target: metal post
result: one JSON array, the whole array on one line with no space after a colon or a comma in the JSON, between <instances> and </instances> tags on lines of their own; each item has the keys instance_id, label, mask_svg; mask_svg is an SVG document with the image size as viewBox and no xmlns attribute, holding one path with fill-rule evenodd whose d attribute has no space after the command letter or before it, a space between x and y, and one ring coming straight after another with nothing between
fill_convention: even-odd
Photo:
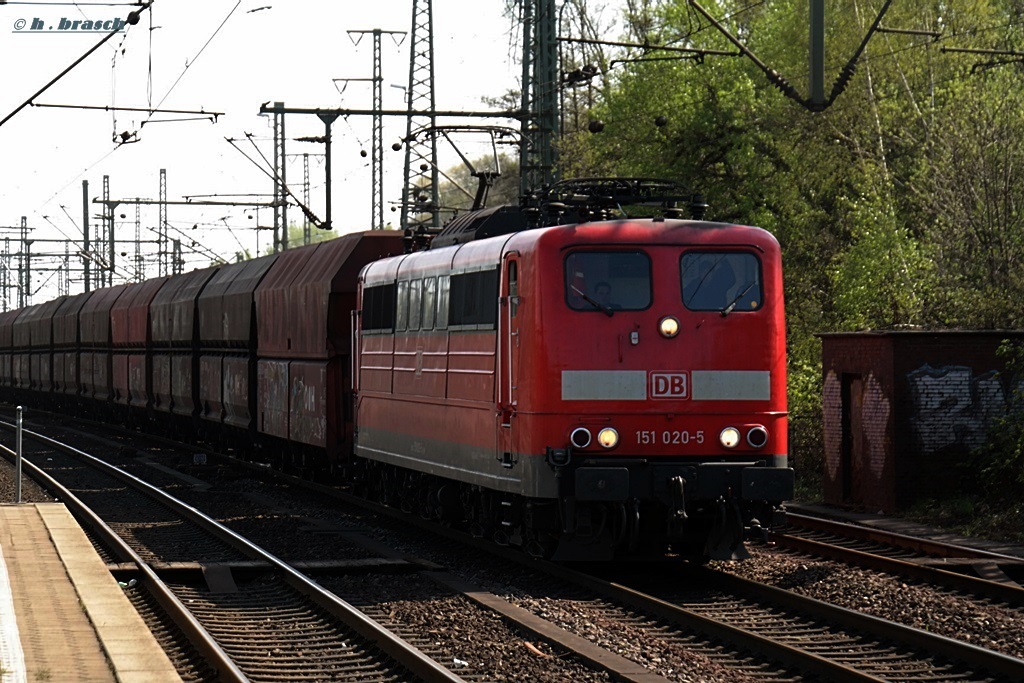
<instances>
[{"instance_id":1,"label":"metal post","mask_svg":"<svg viewBox=\"0 0 1024 683\"><path fill-rule=\"evenodd\" d=\"M136 203L135 230L135 248L134 252L135 270L135 282L141 282L145 279L142 266L141 239L141 205ZM163 203L161 207L165 206Z\"/></svg>"},{"instance_id":2,"label":"metal post","mask_svg":"<svg viewBox=\"0 0 1024 683\"><path fill-rule=\"evenodd\" d=\"M377 230L384 229L383 217L384 213L383 204L383 149L382 116L379 112L383 111L382 96L382 52L381 39L382 31L376 29L373 33L373 108L375 113L372 119L373 129L371 150L372 162L371 166L372 182L371 228Z\"/></svg>"},{"instance_id":3,"label":"metal post","mask_svg":"<svg viewBox=\"0 0 1024 683\"><path fill-rule=\"evenodd\" d=\"M282 111L280 118L280 146L278 151L279 157L278 165L279 169L279 179L278 194L274 201L280 203L281 219L280 251L287 251L289 244L287 210L288 190L286 176L286 165L287 161L286 150L286 126L285 115ZM282 110L285 104L280 103Z\"/></svg>"},{"instance_id":4,"label":"metal post","mask_svg":"<svg viewBox=\"0 0 1024 683\"><path fill-rule=\"evenodd\" d=\"M82 186L83 208L83 246L82 251L84 290L86 292L91 291L90 272L90 252L89 213L88 180L82 180Z\"/></svg>"},{"instance_id":5,"label":"metal post","mask_svg":"<svg viewBox=\"0 0 1024 683\"><path fill-rule=\"evenodd\" d=\"M522 136L520 152L520 193L524 195L550 185L556 178L557 149L555 143L558 137L558 85L559 81L556 30L557 17L554 0L526 0L523 4L523 65L522 100L523 116L521 124Z\"/></svg>"},{"instance_id":6,"label":"metal post","mask_svg":"<svg viewBox=\"0 0 1024 683\"><path fill-rule=\"evenodd\" d=\"M331 162L331 150L332 138L331 127L338 115L330 113L322 113L317 115L325 123L325 173L326 195L326 217L322 227L328 230L333 230L332 219L332 185Z\"/></svg>"},{"instance_id":7,"label":"metal post","mask_svg":"<svg viewBox=\"0 0 1024 683\"><path fill-rule=\"evenodd\" d=\"M346 32L350 35L373 34L373 64L372 87L373 91L371 169L372 182L371 195L371 229L378 230L384 228L383 169L383 129L382 124L384 112L382 101L382 35L388 34L405 36L406 32L402 31L385 30L377 28L370 30L350 30Z\"/></svg>"},{"instance_id":8,"label":"metal post","mask_svg":"<svg viewBox=\"0 0 1024 683\"><path fill-rule=\"evenodd\" d=\"M11 286L10 279L11 254L10 249L10 238L4 237L3 264L2 273L0 273L0 279L2 279L3 305L3 311L11 310L13 303L9 294Z\"/></svg>"},{"instance_id":9,"label":"metal post","mask_svg":"<svg viewBox=\"0 0 1024 683\"><path fill-rule=\"evenodd\" d=\"M283 102L275 102L273 119L274 139L274 160L273 164L274 196L274 217L273 254L286 249L287 231L286 206L282 200L287 198L286 186L284 180L285 150L285 141L284 106Z\"/></svg>"},{"instance_id":10,"label":"metal post","mask_svg":"<svg viewBox=\"0 0 1024 683\"><path fill-rule=\"evenodd\" d=\"M16 432L16 456L15 479L16 503L22 503L22 459L23 427L23 406L17 406L16 411L16 423L17 427Z\"/></svg>"},{"instance_id":11,"label":"metal post","mask_svg":"<svg viewBox=\"0 0 1024 683\"><path fill-rule=\"evenodd\" d=\"M824 20L825 11L824 0L810 0L810 32L809 99L812 109L819 111L823 109L825 104L824 81L824 61L825 53Z\"/></svg>"},{"instance_id":12,"label":"metal post","mask_svg":"<svg viewBox=\"0 0 1024 683\"><path fill-rule=\"evenodd\" d=\"M24 275L24 301L23 306L31 305L31 246L34 240L27 239L28 230L25 217L22 217L22 228L23 234L27 236L23 241L24 262L25 266Z\"/></svg>"},{"instance_id":13,"label":"metal post","mask_svg":"<svg viewBox=\"0 0 1024 683\"><path fill-rule=\"evenodd\" d=\"M172 273L174 275L180 275L183 270L183 259L180 239L173 239L173 246Z\"/></svg>"},{"instance_id":14,"label":"metal post","mask_svg":"<svg viewBox=\"0 0 1024 683\"><path fill-rule=\"evenodd\" d=\"M65 242L65 252L64 256L63 269L58 271L58 288L59 296L67 296L70 292L70 284L72 271L71 266L70 246L70 241Z\"/></svg>"},{"instance_id":15,"label":"metal post","mask_svg":"<svg viewBox=\"0 0 1024 683\"><path fill-rule=\"evenodd\" d=\"M116 246L115 235L115 219L114 215L115 207L110 206L107 215L108 224L107 235L108 257L109 261L107 265L107 286L113 286L113 282L115 266L115 250ZM109 176L104 176L104 188L105 200L109 200Z\"/></svg>"}]
</instances>

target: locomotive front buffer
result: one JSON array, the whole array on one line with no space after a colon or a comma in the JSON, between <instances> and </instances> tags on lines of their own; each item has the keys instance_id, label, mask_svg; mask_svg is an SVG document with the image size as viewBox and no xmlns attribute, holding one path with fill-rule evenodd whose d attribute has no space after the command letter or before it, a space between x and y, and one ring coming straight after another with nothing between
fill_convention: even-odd
<instances>
[{"instance_id":1,"label":"locomotive front buffer","mask_svg":"<svg viewBox=\"0 0 1024 683\"><path fill-rule=\"evenodd\" d=\"M743 543L747 536L763 537L765 529L785 524L785 511L781 502L792 498L794 491L794 471L785 465L786 456L770 456L762 460L668 464L641 458L623 458L615 460L572 458L572 446L562 449L548 449L548 461L558 472L563 540L554 559L572 560L578 546L587 547L589 553L601 534L613 534L612 548L633 553L653 537L667 540L673 552L688 557L719 560L736 560L750 557ZM702 542L699 548L693 545L695 540Z\"/></svg>"}]
</instances>

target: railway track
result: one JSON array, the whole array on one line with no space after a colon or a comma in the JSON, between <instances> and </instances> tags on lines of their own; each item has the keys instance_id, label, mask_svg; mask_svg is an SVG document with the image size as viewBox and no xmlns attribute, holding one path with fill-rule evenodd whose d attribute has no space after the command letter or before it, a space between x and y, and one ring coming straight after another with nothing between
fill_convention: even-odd
<instances>
[{"instance_id":1,"label":"railway track","mask_svg":"<svg viewBox=\"0 0 1024 683\"><path fill-rule=\"evenodd\" d=\"M362 549L361 556L353 560L290 561L286 564L194 509L135 477L80 451L29 432L26 436L46 443L45 468L72 485L63 489L48 474L28 465L33 475L64 500L75 501L75 490L104 516L116 516L117 534L130 540L136 560L102 532L111 569L125 582L138 577L143 564L150 573L142 583L147 586L159 577L201 625L202 634L189 633L188 640L195 648L221 648L224 655L201 666L189 661L183 668L193 671L216 671L215 680L293 680L337 676L337 653L348 653L350 636L339 643L320 620L304 615L302 607L295 604L281 578L302 572L318 590L337 585L337 593L345 594L354 575L362 582L382 579L367 572L379 568L399 583L428 582L435 587L430 596L461 601L460 619L480 620L479 613L489 613L514 632L536 636L537 642L528 644L547 676L564 665L563 658L578 660L590 668L589 673L569 666L565 680L619 680L649 683L669 680L610 650L571 633L424 560L410 560L366 534L367 529L345 525L340 527L309 517L300 522L322 536L344 537L345 554ZM367 600L360 611L378 628L397 636L404 645L437 662L443 674L409 668L412 674L369 666L366 652L354 651L349 658L357 669L352 680L479 680L469 663L480 655L473 646L463 649L465 660L437 647L437 633L417 631L393 618L393 607L378 600ZM170 474L171 486L210 488L197 480ZM269 497L259 492L243 497L271 513ZM91 468L99 467L119 482L97 481ZM115 445L111 452L134 459L133 449ZM223 676L220 672L228 665L237 667L239 679ZM349 605L332 593L317 599ZM458 623L455 630L472 633L476 628ZM367 639L390 655L376 637ZM160 507L154 510L150 497L160 498ZM511 677L529 676L529 672L515 671ZM76 515L84 506L74 501Z\"/></svg>"},{"instance_id":2,"label":"railway track","mask_svg":"<svg viewBox=\"0 0 1024 683\"><path fill-rule=\"evenodd\" d=\"M294 681L328 672L339 678L388 681L393 680L458 681L462 679L279 559L167 493L89 454L39 434L25 432L28 437L49 449L42 467L24 460L27 473L56 495L119 562L117 571L142 585L184 636L219 681ZM261 570L257 578L236 581L229 568L244 563ZM161 576L154 563L164 570L175 569L174 581ZM117 532L103 518L119 518ZM179 561L184 552L191 558L192 568ZM190 663L190 671L203 668Z\"/></svg>"},{"instance_id":3,"label":"railway track","mask_svg":"<svg viewBox=\"0 0 1024 683\"><path fill-rule=\"evenodd\" d=\"M487 619L509 625L535 651L538 664L549 668L566 654L617 680L653 681L677 678L678 671L705 671L702 680L857 680L946 680L983 681L1024 679L1024 661L879 620L756 584L739 582L715 572L682 567L632 567L616 575L600 576L524 560L516 553L493 555L495 547L487 542L467 551L465 536L452 533L451 548L441 548L433 541L433 557L410 541L381 540L369 523L339 522L329 514L292 511L293 522L359 556L348 562L389 566L390 578L372 578L408 589L415 583L412 600L455 601L462 612L491 615ZM450 641L438 658L470 679L474 676L473 649L454 650L444 624L403 621L398 601L388 601L365 589L368 579L350 567L348 573L337 572L339 560L318 563L287 560L293 568L309 574L386 627L402 633L413 645L429 646L431 641ZM283 511L298 507L264 488L242 496L261 508L269 524ZM263 569L256 560L221 559L220 566L239 581ZM638 638L654 656L619 655L629 638ZM171 477L194 493L208 485L178 473ZM200 570L180 561L159 568L164 574ZM414 517L373 506L373 514L394 515L406 529ZM700 590L666 593L664 585L689 585ZM324 487L314 487L336 500L346 497ZM121 449L138 468L134 447ZM459 568L449 567L452 555L460 557ZM427 526L431 534L443 533L434 525Z\"/></svg>"},{"instance_id":4,"label":"railway track","mask_svg":"<svg viewBox=\"0 0 1024 683\"><path fill-rule=\"evenodd\" d=\"M915 537L886 530L841 522L812 515L789 513L787 527L770 535L771 540L779 547L913 579L1020 607L1024 604L1024 588L1016 579L1024 576L1024 558L953 544Z\"/></svg>"},{"instance_id":5,"label":"railway track","mask_svg":"<svg viewBox=\"0 0 1024 683\"><path fill-rule=\"evenodd\" d=\"M647 577L629 577L628 587L643 594L643 600L659 599L673 610L685 610L794 649L801 656L826 660L833 669L823 673L830 680L970 681L1001 680L1020 680L1024 672L1024 661L944 637L713 570L700 570L694 572L693 581L700 589L672 587L661 570Z\"/></svg>"},{"instance_id":6,"label":"railway track","mask_svg":"<svg viewBox=\"0 0 1024 683\"><path fill-rule=\"evenodd\" d=\"M965 643L859 613L717 571L676 565L633 565L609 575L602 569L594 572L580 571L548 563L524 562L515 552L500 552L505 560L530 571L538 571L566 584L559 587L552 583L531 593L566 597L532 603L533 611L550 618L562 609L575 610L581 602L615 630L642 628L706 655L715 650L748 680L796 680L808 677L830 681L1001 681L1015 681L1024 678L1024 661ZM680 583L692 586L688 591L665 590ZM555 621L572 621L562 616ZM495 552L485 545L483 552Z\"/></svg>"}]
</instances>

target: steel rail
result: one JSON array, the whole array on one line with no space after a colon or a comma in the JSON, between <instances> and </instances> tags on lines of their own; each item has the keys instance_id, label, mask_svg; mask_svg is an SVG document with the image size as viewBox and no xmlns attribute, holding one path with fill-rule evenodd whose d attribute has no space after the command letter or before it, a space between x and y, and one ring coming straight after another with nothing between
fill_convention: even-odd
<instances>
[{"instance_id":1,"label":"steel rail","mask_svg":"<svg viewBox=\"0 0 1024 683\"><path fill-rule=\"evenodd\" d=\"M299 562L291 563L297 569L316 572L357 565L385 565L417 571L422 577L462 596L484 609L497 614L506 622L566 650L595 669L608 672L614 679L629 683L669 683L667 679L642 665L562 628L496 595L451 574L443 566L424 560L409 557L376 540L356 532L345 534L346 541L376 555L375 559L339 563ZM330 497L367 507L391 519L407 519L404 512L397 518L395 508L382 507L377 504L339 492L335 489L274 470L255 467L260 474L270 474L277 478L310 488ZM224 562L218 565L236 571L249 571L272 568L269 562L256 560ZM203 566L196 563L175 562L169 564L153 563L154 568L160 571L194 573L202 571ZM209 455L229 460L233 464L247 469L254 468L252 463L210 451ZM165 438L149 435L154 440L177 446L182 444ZM463 536L458 535L451 537L461 543L468 539ZM130 571L130 567L117 567L117 571Z\"/></svg>"},{"instance_id":2,"label":"steel rail","mask_svg":"<svg viewBox=\"0 0 1024 683\"><path fill-rule=\"evenodd\" d=\"M853 539L869 541L902 548L940 557L955 557L988 559L1005 562L1024 563L1024 558L967 546L917 537L875 527L854 524L797 513L789 511L786 516L788 523L810 529L833 533L840 531L842 535Z\"/></svg>"},{"instance_id":3,"label":"steel rail","mask_svg":"<svg viewBox=\"0 0 1024 683\"><path fill-rule=\"evenodd\" d=\"M704 568L703 572L709 583L716 583L728 590L755 596L765 596L774 603L807 614L869 633L879 634L898 642L942 654L945 658L967 664L985 671L1007 677L1011 680L1024 681L1024 660L909 626L827 603L820 600L756 582L733 575Z\"/></svg>"},{"instance_id":4,"label":"steel rail","mask_svg":"<svg viewBox=\"0 0 1024 683\"><path fill-rule=\"evenodd\" d=\"M560 565L532 560L513 550L498 547L491 543L469 538L465 534L424 522L400 511L359 498L330 487L274 472L274 475L396 519L419 526L436 534L501 557L523 566L589 589L656 616L751 650L802 671L819 675L830 681L879 681L883 679L802 649L772 640L754 632L726 624L621 584L615 583ZM941 653L945 658L1014 680L1024 680L1024 660L833 605L787 591L708 569L699 569L696 574L710 585L716 582L729 590L767 596L775 604L859 631L881 635L903 644ZM233 462L265 473L265 469L230 456L221 456Z\"/></svg>"},{"instance_id":5,"label":"steel rail","mask_svg":"<svg viewBox=\"0 0 1024 683\"><path fill-rule=\"evenodd\" d=\"M200 449L210 455L262 474L270 474L280 479L403 523L410 524L452 541L458 542L487 554L496 555L529 570L541 572L568 582L585 587L678 625L691 628L709 638L721 639L740 649L746 649L805 673L813 673L835 683L879 683L883 680L806 651L797 649L757 634L722 623L619 585L612 584L564 566L536 561L513 549L500 547L491 542L473 538L464 533L435 525L394 508L361 498L333 487L265 468L244 460L207 449ZM423 576L440 583L444 583L442 568L413 560L370 539L360 539L349 537L348 541L369 549L385 558L402 559L424 566ZM658 680L644 677L632 664L618 669L609 659L577 652L583 659L626 680L635 675L641 680ZM553 638L552 634L533 629L526 620L519 622L511 609L503 617L548 640L572 650L572 643ZM181 446L180 442L150 435L156 441ZM486 601L467 596L481 604Z\"/></svg>"},{"instance_id":6,"label":"steel rail","mask_svg":"<svg viewBox=\"0 0 1024 683\"><path fill-rule=\"evenodd\" d=\"M855 668L741 628L726 624L620 584L606 581L563 565L531 560L519 552L477 539L468 538L464 533L430 524L398 510L364 500L322 485L283 475L289 479L336 497L367 507L378 513L419 526L434 533L499 556L521 565L608 596L648 613L776 659L787 665L838 683L884 680ZM916 646L1014 680L1024 680L1024 661L1016 658L880 618L867 615L794 593L712 570L701 568L708 580L730 585L728 589L767 594L773 602L854 629L882 635L905 645Z\"/></svg>"},{"instance_id":7,"label":"steel rail","mask_svg":"<svg viewBox=\"0 0 1024 683\"><path fill-rule=\"evenodd\" d=\"M209 633L148 564L120 537L86 505L70 491L47 473L23 457L22 464L31 477L53 493L67 506L78 521L86 526L104 542L118 558L133 565L141 576L141 581L184 634L188 641L218 674L218 680L228 683L248 683L249 679ZM14 452L0 444L0 451L8 458L14 457ZM9 423L0 422L0 426L13 427Z\"/></svg>"},{"instance_id":8,"label":"steel rail","mask_svg":"<svg viewBox=\"0 0 1024 683\"><path fill-rule=\"evenodd\" d=\"M885 680L806 650L779 642L763 635L705 616L681 606L670 603L619 583L612 582L559 565L548 565L537 569L576 585L580 585L677 625L692 628L711 637L721 639L742 648L746 648L804 672L819 676L824 680L840 683L855 683L878 682Z\"/></svg>"},{"instance_id":9,"label":"steel rail","mask_svg":"<svg viewBox=\"0 0 1024 683\"><path fill-rule=\"evenodd\" d=\"M964 591L1017 605L1024 604L1024 588L1016 584L1000 582L973 576L931 565L918 563L783 533L772 533L770 537L778 546L787 548L806 554L830 559L878 571L920 580L926 583Z\"/></svg>"},{"instance_id":10,"label":"steel rail","mask_svg":"<svg viewBox=\"0 0 1024 683\"><path fill-rule=\"evenodd\" d=\"M272 473L277 476L406 524L411 524L442 537L465 545L487 554L495 555L531 571L537 571L578 586L583 587L659 618L665 619L676 625L691 628L707 637L721 639L741 649L746 649L802 672L815 674L835 683L880 683L884 680L805 650L798 649L744 629L738 628L671 604L621 585L612 583L562 565L534 560L515 550L499 546L491 542L470 537L463 532L435 525L399 510L345 493L331 487L277 472ZM265 472L263 468L229 456L222 456L242 466ZM593 664L606 668L607 662L590 660ZM435 572L425 571L425 575L429 577ZM385 549L377 548L386 556Z\"/></svg>"},{"instance_id":11,"label":"steel rail","mask_svg":"<svg viewBox=\"0 0 1024 683\"><path fill-rule=\"evenodd\" d=\"M399 637L368 617L356 608L324 588L288 564L189 505L177 499L158 488L94 456L35 432L24 430L26 436L68 454L85 460L105 472L146 493L252 559L267 562L283 575L287 583L335 616L361 636L408 669L413 674L430 683L464 683L464 679L456 675ZM8 423L0 422L2 426L11 427Z\"/></svg>"}]
</instances>

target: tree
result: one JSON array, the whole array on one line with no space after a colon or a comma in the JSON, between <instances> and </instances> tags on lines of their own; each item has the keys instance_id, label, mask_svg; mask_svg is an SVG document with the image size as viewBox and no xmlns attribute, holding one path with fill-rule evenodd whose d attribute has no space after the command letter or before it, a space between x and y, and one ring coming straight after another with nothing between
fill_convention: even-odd
<instances>
[{"instance_id":1,"label":"tree","mask_svg":"<svg viewBox=\"0 0 1024 683\"><path fill-rule=\"evenodd\" d=\"M814 114L781 92L782 87L807 96L808 4L803 0L753 4L731 0L701 0L702 6L780 77L777 88L751 58L713 55L684 59L646 48L617 54L612 79L581 118L604 123L600 133L590 133L586 126L568 132L561 146L561 175L637 175L672 178L706 195L712 219L759 225L773 232L782 244L786 276L791 405L796 448L815 439L801 421L815 412L820 395L820 349L815 332L906 327L1009 328L1024 325L1024 307L1014 304L1024 296L1024 64L1021 60L946 51L942 48L1011 49L1021 41L1021 0L972 0L964 4L913 0L891 4L883 25L930 33L874 33L857 61L849 63L875 20L877 8L858 0L828 4L826 74L836 79L847 66L848 80L837 79L831 107ZM656 45L735 51L735 47L685 0L630 0L625 39Z\"/></svg>"},{"instance_id":2,"label":"tree","mask_svg":"<svg viewBox=\"0 0 1024 683\"><path fill-rule=\"evenodd\" d=\"M463 164L446 170L443 175L447 180L439 185L439 200L444 211L448 217L471 208L480 182L489 180L491 184L487 197L486 207L510 204L518 204L518 192L519 160L507 154L499 154L497 158L480 158L470 162L477 173L476 178L468 166Z\"/></svg>"}]
</instances>

